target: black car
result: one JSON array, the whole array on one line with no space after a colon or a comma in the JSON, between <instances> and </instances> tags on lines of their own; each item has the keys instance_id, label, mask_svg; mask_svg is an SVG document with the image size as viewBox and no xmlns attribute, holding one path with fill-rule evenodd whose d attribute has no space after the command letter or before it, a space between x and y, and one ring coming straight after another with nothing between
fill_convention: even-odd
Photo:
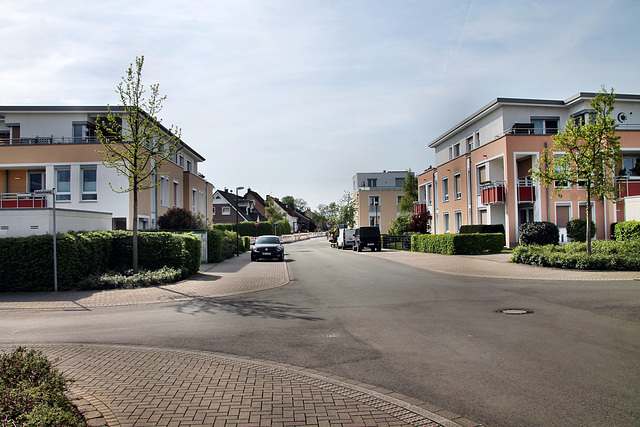
<instances>
[{"instance_id":1,"label":"black car","mask_svg":"<svg viewBox=\"0 0 640 427\"><path fill-rule=\"evenodd\" d=\"M284 261L284 254L285 256L284 248L278 236L272 235L267 235L258 237L251 251L251 261L256 261L262 258L269 258L276 259L280 261Z\"/></svg>"},{"instance_id":2,"label":"black car","mask_svg":"<svg viewBox=\"0 0 640 427\"><path fill-rule=\"evenodd\" d=\"M368 248L372 251L381 251L381 237L380 230L378 226L364 226L356 229L355 234L355 242L353 248L354 252L355 251L361 252L363 248Z\"/></svg>"}]
</instances>

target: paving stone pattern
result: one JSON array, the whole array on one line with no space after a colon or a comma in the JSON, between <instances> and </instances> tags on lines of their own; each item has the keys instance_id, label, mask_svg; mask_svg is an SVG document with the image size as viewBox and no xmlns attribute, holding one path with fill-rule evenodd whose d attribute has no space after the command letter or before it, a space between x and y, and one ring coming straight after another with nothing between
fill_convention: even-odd
<instances>
[{"instance_id":1,"label":"paving stone pattern","mask_svg":"<svg viewBox=\"0 0 640 427\"><path fill-rule=\"evenodd\" d=\"M92 425L126 426L404 426L446 426L477 425L460 417L455 422L424 409L420 402L379 388L321 374L316 371L263 361L203 352L118 346L72 344L36 345L50 359L58 359L57 364L67 377L74 379L73 392L90 402L103 416Z\"/></svg>"}]
</instances>

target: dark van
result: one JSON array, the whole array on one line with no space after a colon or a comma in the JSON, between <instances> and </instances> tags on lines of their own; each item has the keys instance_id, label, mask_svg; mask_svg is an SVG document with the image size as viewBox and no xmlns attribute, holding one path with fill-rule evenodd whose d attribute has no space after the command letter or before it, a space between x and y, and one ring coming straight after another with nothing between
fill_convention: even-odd
<instances>
[{"instance_id":1,"label":"dark van","mask_svg":"<svg viewBox=\"0 0 640 427\"><path fill-rule=\"evenodd\" d=\"M355 234L355 242L352 250L360 252L364 248L368 248L372 251L381 251L381 237L380 230L378 226L364 226L356 229Z\"/></svg>"}]
</instances>

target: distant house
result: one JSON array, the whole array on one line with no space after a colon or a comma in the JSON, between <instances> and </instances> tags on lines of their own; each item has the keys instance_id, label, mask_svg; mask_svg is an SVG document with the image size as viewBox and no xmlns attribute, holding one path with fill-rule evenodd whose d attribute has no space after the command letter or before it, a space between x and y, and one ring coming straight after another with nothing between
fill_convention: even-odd
<instances>
[{"instance_id":1,"label":"distant house","mask_svg":"<svg viewBox=\"0 0 640 427\"><path fill-rule=\"evenodd\" d=\"M0 237L51 233L53 196L37 193L55 187L56 195L57 231L82 230L131 229L133 213L132 193L115 193L112 188L128 188L127 178L102 164L103 156L98 152L103 148L95 133L97 117L106 117L109 111L106 106L0 106ZM152 178L157 187L139 192L138 225L140 229L157 229L157 218L173 207L182 207L200 215L210 221L212 213L211 194L213 186L198 172L198 167L205 159L187 144L182 142L174 157ZM110 107L115 114L124 114L124 107Z\"/></svg>"},{"instance_id":2,"label":"distant house","mask_svg":"<svg viewBox=\"0 0 640 427\"><path fill-rule=\"evenodd\" d=\"M391 226L391 222L397 218L400 214L399 209L399 201L404 195L403 185L408 175L408 171L388 171L363 173L363 172L356 173L353 178L353 197L356 208L356 227L365 226L378 226L382 233L386 233Z\"/></svg>"},{"instance_id":3,"label":"distant house","mask_svg":"<svg viewBox=\"0 0 640 427\"><path fill-rule=\"evenodd\" d=\"M306 216L305 214L297 210L290 208L283 203L277 198L267 196L268 199L273 200L277 207L282 213L286 215L287 220L290 224L292 232L296 233L309 231L312 227L313 222L311 218Z\"/></svg>"},{"instance_id":4,"label":"distant house","mask_svg":"<svg viewBox=\"0 0 640 427\"><path fill-rule=\"evenodd\" d=\"M267 221L266 216L260 213L257 207L257 203L255 198L249 198L237 195L225 189L226 190L216 190L213 195L213 223L232 223L249 221L254 222L258 221L263 222ZM256 192L252 192L254 197L258 196Z\"/></svg>"}]
</instances>

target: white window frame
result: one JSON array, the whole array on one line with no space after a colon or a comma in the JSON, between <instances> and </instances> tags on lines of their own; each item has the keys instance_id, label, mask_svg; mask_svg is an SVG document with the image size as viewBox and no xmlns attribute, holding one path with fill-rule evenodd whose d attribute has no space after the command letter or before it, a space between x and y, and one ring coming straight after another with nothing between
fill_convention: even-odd
<instances>
[{"instance_id":1,"label":"white window frame","mask_svg":"<svg viewBox=\"0 0 640 427\"><path fill-rule=\"evenodd\" d=\"M198 195L197 190L196 188L192 188L192 211L194 212L198 212L198 205L197 201Z\"/></svg>"},{"instance_id":2,"label":"white window frame","mask_svg":"<svg viewBox=\"0 0 640 427\"><path fill-rule=\"evenodd\" d=\"M72 198L71 193L71 170L70 166L62 166L54 168L55 174L56 196L56 202L71 202ZM69 179L68 183L69 187L68 191L63 191L60 189L59 172L63 171L68 171Z\"/></svg>"},{"instance_id":3,"label":"white window frame","mask_svg":"<svg viewBox=\"0 0 640 427\"><path fill-rule=\"evenodd\" d=\"M443 212L442 218L443 224L443 233L446 234L450 233L450 216L448 210L447 212Z\"/></svg>"},{"instance_id":4,"label":"white window frame","mask_svg":"<svg viewBox=\"0 0 640 427\"><path fill-rule=\"evenodd\" d=\"M161 176L161 196L160 205L163 207L170 207L170 199L169 178L164 176Z\"/></svg>"},{"instance_id":5,"label":"white window frame","mask_svg":"<svg viewBox=\"0 0 640 427\"><path fill-rule=\"evenodd\" d=\"M470 136L466 138L467 149L467 153L471 153L471 152L474 148L474 140L473 135Z\"/></svg>"},{"instance_id":6,"label":"white window frame","mask_svg":"<svg viewBox=\"0 0 640 427\"><path fill-rule=\"evenodd\" d=\"M228 206L223 206L222 209L222 215L228 216L226 215L231 215L231 208Z\"/></svg>"},{"instance_id":7,"label":"white window frame","mask_svg":"<svg viewBox=\"0 0 640 427\"><path fill-rule=\"evenodd\" d=\"M442 188L443 198L443 202L448 202L449 200L449 178L447 177L443 177L442 180Z\"/></svg>"},{"instance_id":8,"label":"white window frame","mask_svg":"<svg viewBox=\"0 0 640 427\"><path fill-rule=\"evenodd\" d=\"M173 206L176 207L180 207L179 201L180 199L180 182L177 180L173 180L173 185L172 189L173 189L174 202Z\"/></svg>"},{"instance_id":9,"label":"white window frame","mask_svg":"<svg viewBox=\"0 0 640 427\"><path fill-rule=\"evenodd\" d=\"M457 210L455 211L454 212L454 231L457 235L458 232L459 234L460 228L462 225L462 212L461 210Z\"/></svg>"},{"instance_id":10,"label":"white window frame","mask_svg":"<svg viewBox=\"0 0 640 427\"><path fill-rule=\"evenodd\" d=\"M456 172L453 176L454 188L454 200L458 200L462 198L461 189L462 185L461 180L461 174L460 172Z\"/></svg>"},{"instance_id":11,"label":"white window frame","mask_svg":"<svg viewBox=\"0 0 640 427\"><path fill-rule=\"evenodd\" d=\"M432 193L433 185L432 183L428 183L426 187L426 202L428 206L432 206L433 201L432 200Z\"/></svg>"},{"instance_id":12,"label":"white window frame","mask_svg":"<svg viewBox=\"0 0 640 427\"><path fill-rule=\"evenodd\" d=\"M81 202L98 202L98 191L97 193L98 185L98 169L96 165L89 165L85 166L80 166L80 182L81 198ZM91 170L95 171L95 179L94 183L96 188L92 190L87 190L85 187L85 171L89 171Z\"/></svg>"}]
</instances>

